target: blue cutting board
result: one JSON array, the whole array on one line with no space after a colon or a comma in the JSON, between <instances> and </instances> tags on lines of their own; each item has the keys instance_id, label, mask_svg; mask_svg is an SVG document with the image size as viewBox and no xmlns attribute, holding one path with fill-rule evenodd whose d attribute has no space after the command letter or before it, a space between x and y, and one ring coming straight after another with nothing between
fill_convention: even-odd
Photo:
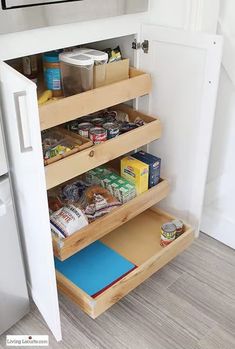
<instances>
[{"instance_id":1,"label":"blue cutting board","mask_svg":"<svg viewBox=\"0 0 235 349\"><path fill-rule=\"evenodd\" d=\"M62 262L55 257L55 264L56 270L65 276L70 281L89 295L93 297L100 293L132 270L137 267L132 263L110 248L99 241L98 240L81 251Z\"/></svg>"}]
</instances>

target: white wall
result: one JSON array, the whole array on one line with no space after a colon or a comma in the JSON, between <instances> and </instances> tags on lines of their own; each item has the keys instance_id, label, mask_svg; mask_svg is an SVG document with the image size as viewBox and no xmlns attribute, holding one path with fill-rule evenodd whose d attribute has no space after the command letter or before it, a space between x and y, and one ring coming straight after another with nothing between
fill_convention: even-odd
<instances>
[{"instance_id":1,"label":"white wall","mask_svg":"<svg viewBox=\"0 0 235 349\"><path fill-rule=\"evenodd\" d=\"M217 17L219 0L149 0L149 12L135 15L129 15L86 22L82 22L58 26L42 28L23 32L0 35L0 59L6 60L44 51L48 51L57 48L61 48L61 43L64 42L63 47L70 46L99 40L131 34L138 32L141 23L148 23L188 30L204 31L210 33L215 33L215 29L217 21ZM90 31L86 31L89 25Z\"/></svg>"},{"instance_id":2,"label":"white wall","mask_svg":"<svg viewBox=\"0 0 235 349\"><path fill-rule=\"evenodd\" d=\"M167 26L188 30L196 31L200 31L214 34L216 31L220 0L150 0L150 18L153 23L157 23L158 25Z\"/></svg>"},{"instance_id":3,"label":"white wall","mask_svg":"<svg viewBox=\"0 0 235 349\"><path fill-rule=\"evenodd\" d=\"M217 106L211 152L208 174L206 195L205 200L205 208L202 223L202 230L219 240L234 248L235 248L235 240L234 236L235 226L235 207L234 203L235 189L235 159L234 155L235 147L235 0L222 0L221 3L219 25L218 30L224 37L224 47L223 64L220 81Z\"/></svg>"}]
</instances>

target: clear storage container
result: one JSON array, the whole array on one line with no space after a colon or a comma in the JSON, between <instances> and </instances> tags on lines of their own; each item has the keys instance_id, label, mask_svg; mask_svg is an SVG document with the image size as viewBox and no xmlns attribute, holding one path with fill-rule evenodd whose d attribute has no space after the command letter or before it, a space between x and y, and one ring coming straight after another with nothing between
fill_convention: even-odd
<instances>
[{"instance_id":1,"label":"clear storage container","mask_svg":"<svg viewBox=\"0 0 235 349\"><path fill-rule=\"evenodd\" d=\"M105 52L89 48L86 48L82 47L84 48L79 48L75 50L75 52L86 55L93 59L95 67L94 70L94 81L97 82L98 80L99 85L104 85L104 84L106 77L106 64L108 61L108 54Z\"/></svg>"},{"instance_id":2,"label":"clear storage container","mask_svg":"<svg viewBox=\"0 0 235 349\"><path fill-rule=\"evenodd\" d=\"M63 91L65 96L69 96L87 91L93 89L93 72L94 60L87 55L79 53L75 51L71 51L73 52L69 52L61 53L59 57L60 61L62 78Z\"/></svg>"},{"instance_id":3,"label":"clear storage container","mask_svg":"<svg viewBox=\"0 0 235 349\"><path fill-rule=\"evenodd\" d=\"M102 65L107 63L108 61L108 54L105 52L89 48L79 48L74 51L75 52L87 55L94 60L94 64L97 65Z\"/></svg>"}]
</instances>

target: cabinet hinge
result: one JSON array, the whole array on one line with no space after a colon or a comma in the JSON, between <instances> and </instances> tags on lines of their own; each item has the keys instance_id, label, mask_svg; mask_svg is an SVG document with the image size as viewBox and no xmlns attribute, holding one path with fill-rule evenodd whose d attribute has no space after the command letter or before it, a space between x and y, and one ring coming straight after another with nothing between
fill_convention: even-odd
<instances>
[{"instance_id":1,"label":"cabinet hinge","mask_svg":"<svg viewBox=\"0 0 235 349\"><path fill-rule=\"evenodd\" d=\"M142 43L138 42L137 42L136 38L132 43L132 49L138 50L141 49L147 54L149 51L149 42L148 40L144 40Z\"/></svg>"}]
</instances>

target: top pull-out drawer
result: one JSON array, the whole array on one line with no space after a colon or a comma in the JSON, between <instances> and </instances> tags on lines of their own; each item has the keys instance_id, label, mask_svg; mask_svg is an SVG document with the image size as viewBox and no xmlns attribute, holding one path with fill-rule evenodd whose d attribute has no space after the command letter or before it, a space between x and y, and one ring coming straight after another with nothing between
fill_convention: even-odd
<instances>
[{"instance_id":1,"label":"top pull-out drawer","mask_svg":"<svg viewBox=\"0 0 235 349\"><path fill-rule=\"evenodd\" d=\"M125 102L150 93L152 87L150 75L130 67L130 78L85 92L58 100L41 106L39 108L41 130L51 128L75 119L106 108Z\"/></svg>"}]
</instances>

